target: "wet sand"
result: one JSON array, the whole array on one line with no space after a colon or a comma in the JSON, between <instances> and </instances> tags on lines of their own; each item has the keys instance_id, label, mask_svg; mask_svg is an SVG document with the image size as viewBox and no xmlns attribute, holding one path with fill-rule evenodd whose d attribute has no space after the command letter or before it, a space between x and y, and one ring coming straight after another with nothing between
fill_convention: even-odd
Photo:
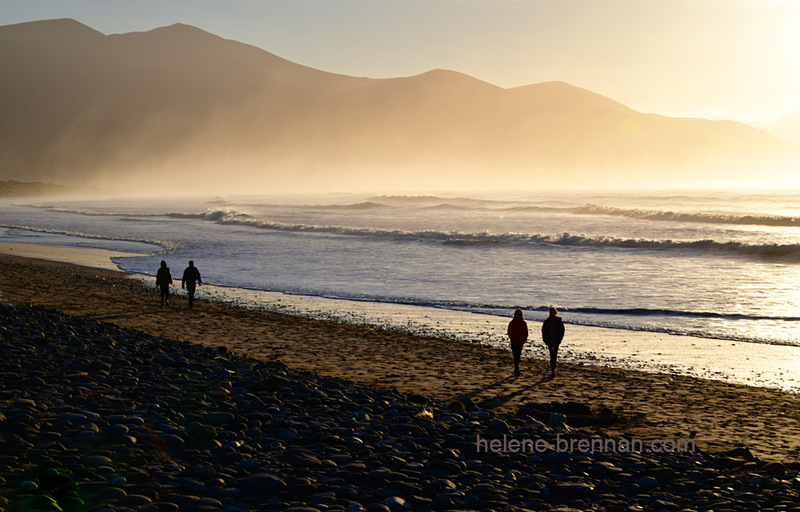
<instances>
[{"instance_id":1,"label":"wet sand","mask_svg":"<svg viewBox=\"0 0 800 512\"><path fill-rule=\"evenodd\" d=\"M53 245L7 242L0 242L0 253L29 258L34 258L52 261L69 262L82 266L112 270L118 270L118 267L110 259L115 257L136 256L135 254L101 249L65 247Z\"/></svg>"},{"instance_id":2,"label":"wet sand","mask_svg":"<svg viewBox=\"0 0 800 512\"><path fill-rule=\"evenodd\" d=\"M75 315L102 320L158 336L215 347L224 346L239 355L268 360L279 360L295 369L308 370L382 388L393 388L446 401L458 397L467 397L480 407L515 414L525 403L577 402L590 406L595 412L610 408L621 420L602 429L611 436L629 435L642 440L693 438L699 448L713 452L746 445L758 458L795 463L800 455L800 396L793 393L694 378L614 369L591 365L561 364L556 378L550 381L544 359L525 359L521 377L513 378L510 352L478 344L413 335L409 333L261 311L254 311L221 303L201 301L191 310L183 296L173 296L171 308L160 309L157 291L131 279L122 272L0 254L0 295L12 304L32 303Z\"/></svg>"}]
</instances>

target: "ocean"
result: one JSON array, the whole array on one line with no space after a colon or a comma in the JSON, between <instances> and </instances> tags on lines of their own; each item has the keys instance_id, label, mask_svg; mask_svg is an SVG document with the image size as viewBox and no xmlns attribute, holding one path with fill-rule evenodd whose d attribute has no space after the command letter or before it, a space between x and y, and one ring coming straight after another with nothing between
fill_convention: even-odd
<instances>
[{"instance_id":1,"label":"ocean","mask_svg":"<svg viewBox=\"0 0 800 512\"><path fill-rule=\"evenodd\" d=\"M113 260L121 269L151 279L163 259L178 279L188 260L194 260L208 285L206 293L245 305L373 324L504 346L504 326L515 309L522 309L530 322L539 323L554 304L568 326L564 358L657 371L671 371L791 389L800 387L800 370L794 365L800 344L800 191L637 190L633 191L558 191L471 194L397 195L251 196L164 198L5 199L0 202L0 241L90 247L135 253ZM724 369L712 367L721 352L744 354L727 361ZM760 362L743 378L740 370L754 358ZM540 355L541 347L531 346L532 355Z\"/></svg>"}]
</instances>

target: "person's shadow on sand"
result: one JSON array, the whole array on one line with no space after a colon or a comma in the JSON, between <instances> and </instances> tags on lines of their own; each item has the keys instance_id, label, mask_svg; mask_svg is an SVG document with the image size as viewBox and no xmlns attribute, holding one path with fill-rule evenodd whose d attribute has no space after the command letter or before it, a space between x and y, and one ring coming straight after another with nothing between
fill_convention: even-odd
<instances>
[{"instance_id":1,"label":"person's shadow on sand","mask_svg":"<svg viewBox=\"0 0 800 512\"><path fill-rule=\"evenodd\" d=\"M511 376L507 377L482 388L477 389L463 396L471 399L481 395L490 394L487 398L480 399L475 403L478 407L486 409L493 409L501 406L513 399L522 395L527 391L551 380L552 376L548 375L539 380L528 384L520 381L519 377ZM506 393L502 393L502 390L512 383L516 383L515 388ZM491 396L498 387L501 392Z\"/></svg>"},{"instance_id":2,"label":"person's shadow on sand","mask_svg":"<svg viewBox=\"0 0 800 512\"><path fill-rule=\"evenodd\" d=\"M82 316L85 318L94 320L107 322L110 321L127 318L135 318L141 316L140 313L136 313L118 314L112 313L110 314L89 314Z\"/></svg>"}]
</instances>

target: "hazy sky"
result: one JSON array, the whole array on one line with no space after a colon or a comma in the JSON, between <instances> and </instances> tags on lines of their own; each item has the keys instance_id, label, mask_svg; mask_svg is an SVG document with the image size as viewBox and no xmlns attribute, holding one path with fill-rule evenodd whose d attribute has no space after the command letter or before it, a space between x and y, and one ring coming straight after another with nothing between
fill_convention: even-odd
<instances>
[{"instance_id":1,"label":"hazy sky","mask_svg":"<svg viewBox=\"0 0 800 512\"><path fill-rule=\"evenodd\" d=\"M768 122L800 109L800 0L135 0L0 0L0 25L44 19L71 17L106 34L148 30L180 21L224 37L252 44L292 61L328 71L357 76L384 77L410 76L437 68L457 70L505 88L552 80L562 80L608 96L638 110L668 115L734 119L749 122Z\"/></svg>"}]
</instances>

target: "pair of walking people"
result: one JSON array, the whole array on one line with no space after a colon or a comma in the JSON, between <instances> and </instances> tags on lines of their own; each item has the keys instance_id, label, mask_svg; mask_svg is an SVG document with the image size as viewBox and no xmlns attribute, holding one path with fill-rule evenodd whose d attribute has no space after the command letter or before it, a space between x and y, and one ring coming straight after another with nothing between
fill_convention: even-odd
<instances>
[{"instance_id":1,"label":"pair of walking people","mask_svg":"<svg viewBox=\"0 0 800 512\"><path fill-rule=\"evenodd\" d=\"M188 293L189 307L193 307L194 297L197 284L202 284L202 280L198 269L194 265L194 261L189 261L189 265L184 271L181 282L182 288L186 288ZM156 278L156 286L160 289L161 297L161 308L165 305L170 306L169 299L170 286L173 282L170 270L165 261L162 260Z\"/></svg>"},{"instance_id":2,"label":"pair of walking people","mask_svg":"<svg viewBox=\"0 0 800 512\"><path fill-rule=\"evenodd\" d=\"M542 338L549 351L550 359L551 378L555 377L555 373L558 349L564 335L564 325L562 320L558 315L558 310L554 307L550 307L548 318L542 323ZM528 330L526 320L525 322L522 310L516 310L513 317L508 326L507 333L511 342L511 347L514 360L514 375L519 377L520 373L519 366L523 347L528 338Z\"/></svg>"}]
</instances>

